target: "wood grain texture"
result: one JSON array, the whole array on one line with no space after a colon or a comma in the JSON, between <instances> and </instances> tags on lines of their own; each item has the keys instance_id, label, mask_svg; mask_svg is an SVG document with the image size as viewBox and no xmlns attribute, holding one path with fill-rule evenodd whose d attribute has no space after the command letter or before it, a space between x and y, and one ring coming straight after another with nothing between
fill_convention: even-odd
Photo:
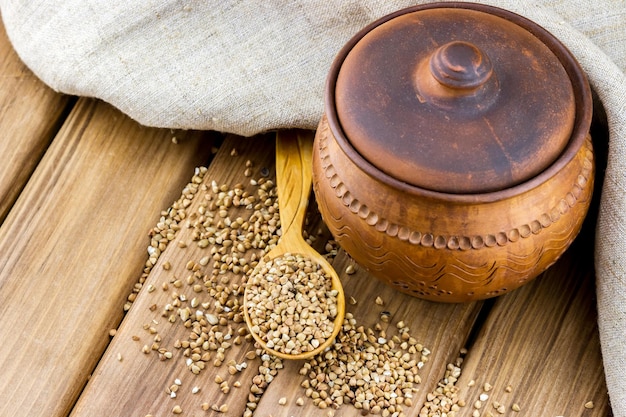
<instances>
[{"instance_id":1,"label":"wood grain texture","mask_svg":"<svg viewBox=\"0 0 626 417\"><path fill-rule=\"evenodd\" d=\"M64 119L68 110L74 102L74 98L56 93L41 82L22 62L13 49L4 30L4 26L0 23L0 153L2 160L0 167L0 222L4 219Z\"/></svg>"},{"instance_id":2,"label":"wood grain texture","mask_svg":"<svg viewBox=\"0 0 626 417\"><path fill-rule=\"evenodd\" d=\"M162 314L165 305L172 302L172 290L162 291L162 284L189 275L184 266L191 260L197 261L207 254L208 249L200 249L194 243L180 249L178 242L189 242L191 233L184 228L163 253L117 333L73 411L72 417L77 417L107 414L111 415L156 416L172 415L173 408L178 405L185 416L211 415L215 411L202 411L203 402L211 406L228 405L228 411L218 414L226 416L241 416L244 412L253 378L259 373L260 358L249 360L244 357L247 352L256 351L252 341L246 341L227 350L225 361L219 368L213 365L214 351L205 369L196 375L188 370L183 349L172 348L177 340L185 340L190 334L180 320L171 325ZM468 335L481 304L437 304L401 295L368 276L367 271L359 270L355 275L345 275L346 266L353 262L341 250L332 263L340 274L347 296L352 296L359 301L349 309L363 326L373 326L380 321L381 310L388 310L393 317L389 323L380 323L392 334L398 321L403 320L410 326L412 334L433 352L421 373L423 379L419 395L426 396L426 390L434 387L448 361L453 360ZM252 142L230 137L221 148L204 179L204 184L232 184L247 181L241 174L246 160L251 159L256 167L269 167L273 176L273 141L256 138ZM304 397L304 389L300 387L299 366L303 361L283 361L275 377L263 395L254 415L314 415L325 416L328 411L317 409L308 398L303 407L294 405L296 397ZM142 346L153 344L156 334L160 340L159 345L173 352L172 360L160 360L156 352L142 353ZM312 203L309 209L311 219L307 227L311 234L317 234L322 225ZM230 360L247 363L247 367L234 375L228 374L226 362ZM202 301L214 302L204 293L195 295L186 283L176 291L190 297L202 297ZM215 381L216 375L229 382L230 392L224 395ZM167 391L177 378L182 382L175 398L171 398ZM327 230L320 230L321 235L316 241L315 248L323 249L328 235ZM342 415L357 415L361 412L345 404L341 409ZM193 213L203 199L197 195L188 210ZM280 397L287 397L290 401L283 407L276 405ZM373 302L378 295L386 301L383 307ZM236 331L244 323L230 323L221 327L233 326ZM230 156L229 150L236 145L237 157ZM161 267L166 261L172 265L167 271ZM156 289L150 293L145 289L152 284ZM210 274L211 265L201 271ZM199 393L192 393L193 387L200 387ZM238 215L235 210L229 214L231 218ZM241 382L241 387L235 388L235 381ZM153 334L145 328L154 327Z\"/></svg>"},{"instance_id":3,"label":"wood grain texture","mask_svg":"<svg viewBox=\"0 0 626 417\"><path fill-rule=\"evenodd\" d=\"M191 176L196 165L203 164L210 157L211 135L194 132L178 132L144 128L104 103L81 98L46 152L0 229L0 340L0 367L3 381L0 385L0 416L67 416L109 341L108 330L117 327L123 315L123 305L146 262L145 252L150 228L158 221L160 211L170 205ZM172 135L178 136L180 145L171 142Z\"/></svg>"},{"instance_id":4,"label":"wood grain texture","mask_svg":"<svg viewBox=\"0 0 626 417\"><path fill-rule=\"evenodd\" d=\"M512 415L512 404L518 404L521 410L517 415L550 416L607 416L611 413L604 377L598 332L594 284L592 234L583 234L556 264L533 283L495 300L493 307L480 327L475 343L470 347L459 382L460 396L466 399L470 409L483 391L484 382L494 386L482 408L498 415L492 404L497 401L506 408L506 415ZM472 387L467 386L472 379L477 383ZM591 401L594 408L584 407Z\"/></svg>"},{"instance_id":5,"label":"wood grain texture","mask_svg":"<svg viewBox=\"0 0 626 417\"><path fill-rule=\"evenodd\" d=\"M184 281L191 273L185 268L189 261L197 262L209 253L209 248L200 248L192 239L192 230L184 226L161 255L116 334L72 412L72 417L102 415L143 416L150 414L157 416L172 415L173 406L180 405L185 415L204 415L201 406L205 401L211 405L229 404L229 411L223 415L241 416L245 408L250 382L257 371L259 360L245 360L244 355L253 348L251 342L245 342L241 345L226 351L224 365L214 368L215 351L211 352L210 365L196 376L187 367L183 349L174 348L175 340L188 340L191 331L179 320L175 323L170 323L167 316L162 316L165 306L172 303L174 293L185 294L188 300L198 296L204 302L210 302L211 306L206 312L214 312L214 300L206 292L196 293L185 283L181 289L173 287L172 281L179 278ZM254 162L254 178L260 178L259 170L267 170L266 175L274 177L274 141L258 138L246 141L241 138L229 137L221 147L204 178L203 184L210 188L213 180L219 186L225 184L232 186L238 183L245 184L250 190L249 181L243 174L248 159ZM143 345L152 346L157 335L160 339L159 346L173 352L173 358L162 361L154 350L147 354L142 352ZM232 377L228 372L226 363L230 360L249 363L247 368ZM216 374L225 379L232 388L228 396L222 393L219 385L214 381ZM205 199L198 193L187 210L188 214L196 212ZM182 383L175 399L165 392L177 378ZM229 217L245 215L245 209L240 208L230 211ZM228 278L235 282L242 277L227 272ZM236 330L245 326L243 322L230 324ZM191 391L194 386L200 387L202 391L193 395ZM243 383L241 388L232 387L236 379ZM161 267L165 262L169 262L172 268L168 270ZM229 155L236 143L237 156ZM179 247L180 241L189 244L186 248ZM163 290L163 283L169 284L171 289ZM201 272L209 273L211 263ZM156 289L152 293L146 289L151 285ZM220 326L225 333L228 326Z\"/></svg>"}]
</instances>

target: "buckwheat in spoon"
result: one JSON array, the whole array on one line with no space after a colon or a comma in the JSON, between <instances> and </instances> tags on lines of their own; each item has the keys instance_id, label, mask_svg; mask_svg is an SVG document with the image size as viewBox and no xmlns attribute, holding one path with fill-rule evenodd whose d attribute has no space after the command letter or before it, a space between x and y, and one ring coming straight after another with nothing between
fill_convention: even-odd
<instances>
[{"instance_id":1,"label":"buckwheat in spoon","mask_svg":"<svg viewBox=\"0 0 626 417\"><path fill-rule=\"evenodd\" d=\"M261 260L247 280L244 296L244 316L250 332L257 342L269 353L285 359L302 359L314 356L332 344L343 323L345 312L345 295L338 275L323 256L306 243L302 235L302 229L311 188L312 174L312 133L303 131L278 132L276 139L276 173L282 235L277 245Z\"/></svg>"}]
</instances>

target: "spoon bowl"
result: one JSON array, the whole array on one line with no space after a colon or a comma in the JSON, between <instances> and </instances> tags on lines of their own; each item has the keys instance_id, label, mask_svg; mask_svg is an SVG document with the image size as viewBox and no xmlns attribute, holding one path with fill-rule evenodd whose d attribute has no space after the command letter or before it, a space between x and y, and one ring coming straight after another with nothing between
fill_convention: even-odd
<instances>
[{"instance_id":1,"label":"spoon bowl","mask_svg":"<svg viewBox=\"0 0 626 417\"><path fill-rule=\"evenodd\" d=\"M276 356L285 359L304 359L312 357L323 351L332 344L342 326L345 315L345 295L338 275L323 255L307 244L302 235L302 230L312 183L312 156L313 132L295 130L276 133L276 171L282 235L277 245L263 257L254 271L259 271L271 261L291 255L299 255L304 259L311 261L313 265L317 264L331 281L331 290L336 296L336 311L330 336L321 341L318 346L313 349L295 353L287 353L269 346L267 342L261 335L254 331L255 326L249 312L252 281L251 277L246 284L243 306L244 318L251 334L263 349Z\"/></svg>"}]
</instances>

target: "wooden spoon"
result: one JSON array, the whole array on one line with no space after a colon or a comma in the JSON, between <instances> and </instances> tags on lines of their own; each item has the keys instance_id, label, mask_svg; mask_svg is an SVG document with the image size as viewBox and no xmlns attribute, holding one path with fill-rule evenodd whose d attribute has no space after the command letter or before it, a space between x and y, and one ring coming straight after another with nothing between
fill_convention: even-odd
<instances>
[{"instance_id":1,"label":"wooden spoon","mask_svg":"<svg viewBox=\"0 0 626 417\"><path fill-rule=\"evenodd\" d=\"M312 357L321 352L332 344L342 326L345 314L345 297L342 285L336 272L323 256L306 243L302 235L302 230L310 193L312 178L312 154L313 132L292 130L278 132L276 138L276 172L282 234L278 244L263 258L262 262L281 257L286 254L299 254L320 265L326 274L332 281L332 289L337 290L337 314L334 320L332 335L313 350L295 354L288 354L268 347L259 334L252 331L253 327L247 305L249 283L246 287L244 295L244 315L246 323L250 332L257 342L267 351L272 354L285 359L303 359Z\"/></svg>"}]
</instances>

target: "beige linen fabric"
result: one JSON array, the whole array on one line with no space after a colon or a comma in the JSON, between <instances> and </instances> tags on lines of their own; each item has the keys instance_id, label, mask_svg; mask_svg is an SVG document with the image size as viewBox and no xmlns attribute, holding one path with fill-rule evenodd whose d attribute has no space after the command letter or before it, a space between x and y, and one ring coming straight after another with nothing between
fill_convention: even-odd
<instances>
[{"instance_id":1,"label":"beige linen fabric","mask_svg":"<svg viewBox=\"0 0 626 417\"><path fill-rule=\"evenodd\" d=\"M315 128L323 111L323 88L327 72L335 54L348 39L367 23L397 9L424 1L381 0L343 1L316 0L302 1L221 0L217 1L185 0L0 0L0 8L7 32L21 58L44 81L54 89L71 94L97 97L111 103L141 123L159 127L209 129L249 136L267 130L291 127ZM546 0L531 2L512 0L486 0L487 3L514 11L539 23L563 41L577 57L607 111L610 135L609 156L597 228L596 269L600 337L610 398L615 417L626 417L626 281L626 122L626 2L622 0Z\"/></svg>"}]
</instances>

